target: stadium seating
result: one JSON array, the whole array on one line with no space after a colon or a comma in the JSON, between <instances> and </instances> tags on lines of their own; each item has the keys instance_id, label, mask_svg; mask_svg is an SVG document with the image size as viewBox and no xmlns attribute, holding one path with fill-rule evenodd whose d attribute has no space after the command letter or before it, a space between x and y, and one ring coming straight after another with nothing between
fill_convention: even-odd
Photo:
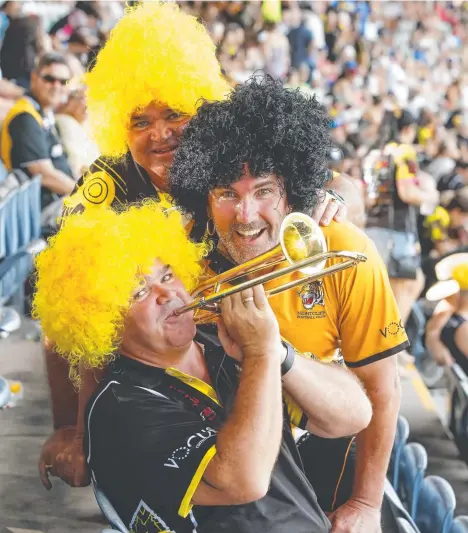
<instances>
[{"instance_id":1,"label":"stadium seating","mask_svg":"<svg viewBox=\"0 0 468 533\"><path fill-rule=\"evenodd\" d=\"M15 255L19 248L19 218L18 211L19 189L12 189L2 201L0 205L0 209L4 211L5 215L5 247L6 257Z\"/></svg>"},{"instance_id":2,"label":"stadium seating","mask_svg":"<svg viewBox=\"0 0 468 533\"><path fill-rule=\"evenodd\" d=\"M444 479L438 476L428 476L422 481L418 502L415 521L421 533L449 533L452 526L453 518L456 505L456 500L454 492L450 484Z\"/></svg>"},{"instance_id":3,"label":"stadium seating","mask_svg":"<svg viewBox=\"0 0 468 533\"><path fill-rule=\"evenodd\" d=\"M40 177L29 178L23 173L18 170L18 174L12 173L0 180L0 307L9 303L13 304L19 311L23 310L24 296L23 285L31 272L34 254L42 248L45 243L40 239L41 231L41 210L40 206L41 184ZM5 171L4 167L0 165L0 178L4 175Z\"/></svg>"},{"instance_id":4,"label":"stadium seating","mask_svg":"<svg viewBox=\"0 0 468 533\"><path fill-rule=\"evenodd\" d=\"M399 467L401 454L404 447L405 446L409 436L409 423L401 414L398 419L396 434L391 456L389 471L389 478L394 489L398 491L399 475Z\"/></svg>"},{"instance_id":5,"label":"stadium seating","mask_svg":"<svg viewBox=\"0 0 468 533\"><path fill-rule=\"evenodd\" d=\"M452 524L452 526L450 530L450 533L468 533L468 516L460 516L455 518Z\"/></svg>"},{"instance_id":6,"label":"stadium seating","mask_svg":"<svg viewBox=\"0 0 468 533\"><path fill-rule=\"evenodd\" d=\"M427 468L428 460L427 453L424 447L418 443L408 443L403 449L401 455L399 469L399 476L400 480L398 494L409 511L412 518L415 519L420 488Z\"/></svg>"}]
</instances>

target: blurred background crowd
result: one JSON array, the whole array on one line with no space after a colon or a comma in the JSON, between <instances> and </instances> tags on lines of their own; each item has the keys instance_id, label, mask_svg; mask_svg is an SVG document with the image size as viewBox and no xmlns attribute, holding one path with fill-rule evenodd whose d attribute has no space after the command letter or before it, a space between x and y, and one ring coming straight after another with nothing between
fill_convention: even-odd
<instances>
[{"instance_id":1,"label":"blurred background crowd","mask_svg":"<svg viewBox=\"0 0 468 533\"><path fill-rule=\"evenodd\" d=\"M329 110L335 147L330 154L330 167L350 177L363 208L352 220L362 227L370 229L390 227L389 217L404 217L407 229L417 235L425 277L420 273L407 284L392 283L405 323L415 301L432 280L431 264L437 259L468 244L468 2L407 1L399 2L363 1L292 1L267 0L255 2L179 1L183 9L203 21L213 38L224 73L232 85L243 83L255 72L264 72L282 80L286 86L316 96ZM64 56L72 73L66 84L52 76L42 76L40 89L53 105L49 118L63 146L66 160L59 169L76 180L98 155L86 125L86 99L80 76L90 67L113 27L131 2L107 1L26 1L5 1L0 7L0 123L19 97L31 89L30 80L40 57L47 53L58 52ZM406 173L413 178L413 197L400 198L407 211L390 206L396 199L386 191L384 171L389 165L404 164ZM403 146L406 154L389 158L392 146ZM382 240L382 235L375 235L374 241Z\"/></svg>"},{"instance_id":2,"label":"blurred background crowd","mask_svg":"<svg viewBox=\"0 0 468 533\"><path fill-rule=\"evenodd\" d=\"M442 342L445 332L453 339L462 322L455 317L468 317L468 276L458 279L460 296L450 293L436 314L437 293L430 303L427 293L437 279L436 266L452 254L468 252L468 1L346 1L326 0L184 1L176 3L205 24L215 44L224 75L232 86L246 82L254 73L267 73L288 87L317 97L329 112L334 146L329 155L330 168L349 177L355 200L348 213L350 219L369 234L387 264L391 285L412 345L410 354L402 354L401 375L413 359L427 386L436 388L443 382L443 367L452 366L456 345L450 350ZM18 160L38 163L29 173L23 164L15 166L12 157L0 159L0 314L15 293L14 283L9 281L8 247L2 243L2 203L12 191L8 179L18 179L13 188L35 181L42 210L37 236L45 237L53 231L59 204L99 154L87 124L86 91L81 77L92 65L117 21L121 18L131 1L0 0L0 102L1 154L10 153ZM31 117L13 131L11 111L26 94L36 107L27 112L32 116L41 111L41 139ZM464 456L468 462L468 351L456 361L463 366L466 405L463 412ZM400 233L396 271L391 273L388 243L394 238L393 229ZM21 291L32 267L26 264L24 276L19 276ZM21 227L10 248L16 253L21 239ZM22 137L19 149L29 153L14 153L13 139ZM449 430L456 436L453 416ZM0 338L7 333L0 322ZM413 245L413 252L406 252L406 244Z\"/></svg>"}]
</instances>

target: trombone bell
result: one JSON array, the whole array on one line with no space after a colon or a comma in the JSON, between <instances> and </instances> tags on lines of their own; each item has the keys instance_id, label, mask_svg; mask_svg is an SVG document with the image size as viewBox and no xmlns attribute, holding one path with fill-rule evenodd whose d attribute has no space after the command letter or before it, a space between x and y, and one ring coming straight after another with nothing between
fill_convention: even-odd
<instances>
[{"instance_id":1,"label":"trombone bell","mask_svg":"<svg viewBox=\"0 0 468 533\"><path fill-rule=\"evenodd\" d=\"M302 213L290 213L284 220L280 229L280 244L284 257L289 263L294 264L309 258L315 257L327 251L326 241L322 231L312 218ZM300 272L307 274L312 274L320 270L324 267L325 261L319 263L301 268Z\"/></svg>"}]
</instances>

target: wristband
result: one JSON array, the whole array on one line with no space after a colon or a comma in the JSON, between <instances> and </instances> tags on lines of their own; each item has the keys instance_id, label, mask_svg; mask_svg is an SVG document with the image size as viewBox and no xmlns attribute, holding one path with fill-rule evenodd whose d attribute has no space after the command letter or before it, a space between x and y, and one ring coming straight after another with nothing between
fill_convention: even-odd
<instances>
[{"instance_id":1,"label":"wristband","mask_svg":"<svg viewBox=\"0 0 468 533\"><path fill-rule=\"evenodd\" d=\"M282 342L283 346L286 348L287 352L286 356L284 360L281 365L281 376L283 377L289 372L293 365L295 358L295 351L293 347L289 344L284 342Z\"/></svg>"}]
</instances>

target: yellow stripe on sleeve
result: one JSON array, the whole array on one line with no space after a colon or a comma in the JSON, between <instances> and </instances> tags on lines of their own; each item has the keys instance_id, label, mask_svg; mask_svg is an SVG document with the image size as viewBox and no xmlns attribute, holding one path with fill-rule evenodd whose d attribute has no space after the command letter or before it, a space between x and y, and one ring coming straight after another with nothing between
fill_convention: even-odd
<instances>
[{"instance_id":1,"label":"yellow stripe on sleeve","mask_svg":"<svg viewBox=\"0 0 468 533\"><path fill-rule=\"evenodd\" d=\"M182 518L186 518L190 512L193 506L191 502L193 496L211 459L213 458L216 453L216 447L214 444L206 453L199 465L193 477L181 503L178 513Z\"/></svg>"}]
</instances>

